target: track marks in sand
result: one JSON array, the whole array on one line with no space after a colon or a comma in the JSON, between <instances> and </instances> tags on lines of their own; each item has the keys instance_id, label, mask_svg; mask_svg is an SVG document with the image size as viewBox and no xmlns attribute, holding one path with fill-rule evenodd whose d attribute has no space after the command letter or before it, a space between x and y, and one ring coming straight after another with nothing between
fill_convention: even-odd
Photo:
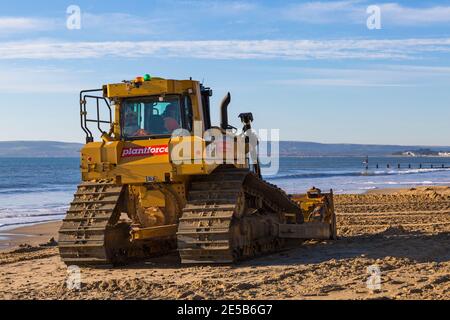
<instances>
[{"instance_id":1,"label":"track marks in sand","mask_svg":"<svg viewBox=\"0 0 450 320\"><path fill-rule=\"evenodd\" d=\"M406 229L412 231L420 231L433 233L444 232L450 230L450 189L446 187L440 188L430 188L412 189L390 194L345 195L340 195L336 196L336 205L338 230L342 236L348 236L360 234L382 232L386 227L393 226L401 226Z\"/></svg>"},{"instance_id":2,"label":"track marks in sand","mask_svg":"<svg viewBox=\"0 0 450 320\"><path fill-rule=\"evenodd\" d=\"M450 299L450 199L446 194L450 189L410 190L405 193L385 195L336 195L339 241L308 241L294 249L244 262L235 266L181 266L176 253L160 258L149 259L146 263L136 264L120 268L82 268L82 286L80 292L68 290L65 285L67 270L58 258L56 248L6 255L0 254L0 298L41 299L268 299ZM365 286L368 278L367 267L377 265L381 272L381 290L372 292Z\"/></svg>"},{"instance_id":3,"label":"track marks in sand","mask_svg":"<svg viewBox=\"0 0 450 320\"><path fill-rule=\"evenodd\" d=\"M58 250L55 248L49 248L31 247L26 250L19 249L10 252L6 252L0 253L0 265L16 263L17 262L41 259L52 257L58 255Z\"/></svg>"}]
</instances>

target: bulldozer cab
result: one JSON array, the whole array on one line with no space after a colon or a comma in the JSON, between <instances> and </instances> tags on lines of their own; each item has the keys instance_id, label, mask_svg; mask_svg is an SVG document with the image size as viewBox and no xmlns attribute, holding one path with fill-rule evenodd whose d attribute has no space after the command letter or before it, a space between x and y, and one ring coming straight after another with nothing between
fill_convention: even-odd
<instances>
[{"instance_id":1,"label":"bulldozer cab","mask_svg":"<svg viewBox=\"0 0 450 320\"><path fill-rule=\"evenodd\" d=\"M195 122L202 124L201 133L211 128L210 109L210 97L213 91L194 80L170 80L159 78L152 78L147 75L143 77L138 77L134 80L120 83L104 85L102 89L90 90L85 90L80 93L80 104L81 126L86 135L86 143L93 142L94 138L90 124L95 123L103 140L109 141L114 140L131 141L164 138L193 132ZM93 113L97 117L92 117Z\"/></svg>"}]
</instances>

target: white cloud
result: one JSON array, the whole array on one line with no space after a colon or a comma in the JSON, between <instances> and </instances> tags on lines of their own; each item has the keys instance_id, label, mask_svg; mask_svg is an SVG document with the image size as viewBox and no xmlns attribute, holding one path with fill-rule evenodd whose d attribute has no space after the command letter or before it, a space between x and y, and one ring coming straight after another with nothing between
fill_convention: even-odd
<instances>
[{"instance_id":1,"label":"white cloud","mask_svg":"<svg viewBox=\"0 0 450 320\"><path fill-rule=\"evenodd\" d=\"M303 79L294 79L274 81L274 83L279 84L285 85L304 86L320 86L343 87L404 87L410 85L404 84L398 84L378 83L369 79L361 80L363 79L347 79L325 78L305 78Z\"/></svg>"},{"instance_id":2,"label":"white cloud","mask_svg":"<svg viewBox=\"0 0 450 320\"><path fill-rule=\"evenodd\" d=\"M172 4L184 11L186 8L190 8L196 11L209 12L209 13L225 15L232 15L236 14L245 13L252 10L258 9L259 7L256 3L252 2L242 1L218 1L210 0L206 1L202 0L189 0L185 1L173 1Z\"/></svg>"},{"instance_id":3,"label":"white cloud","mask_svg":"<svg viewBox=\"0 0 450 320\"><path fill-rule=\"evenodd\" d=\"M86 83L90 81L86 70L71 70L58 67L48 66L35 66L28 68L15 65L0 65L0 93L71 93L75 94L79 92L79 88L85 87Z\"/></svg>"},{"instance_id":4,"label":"white cloud","mask_svg":"<svg viewBox=\"0 0 450 320\"><path fill-rule=\"evenodd\" d=\"M407 25L416 26L444 23L450 22L450 6L411 7L402 5L394 2L388 3L380 3L380 4L359 0L346 0L342 1L332 1L328 2L318 1L292 5L282 10L281 16L289 20L308 23L324 24L328 23L361 23L366 21L367 17L366 9L369 4L375 4L380 6L383 24L398 25Z\"/></svg>"},{"instance_id":5,"label":"white cloud","mask_svg":"<svg viewBox=\"0 0 450 320\"><path fill-rule=\"evenodd\" d=\"M397 87L426 86L438 83L441 85L450 85L450 68L446 67L426 66L398 65L377 65L366 68L295 68L287 71L294 76L287 79L272 80L272 83L293 86L321 86L344 87Z\"/></svg>"},{"instance_id":6,"label":"white cloud","mask_svg":"<svg viewBox=\"0 0 450 320\"><path fill-rule=\"evenodd\" d=\"M445 53L450 52L450 38L429 39L373 40L234 40L178 41L140 41L80 42L39 41L29 42L0 42L0 59L6 60L15 59L88 59L108 57L125 58L136 58L149 57L172 58L227 59L247 59L332 60L355 59L365 60L376 59L380 60L389 59L421 59L431 53Z\"/></svg>"},{"instance_id":7,"label":"white cloud","mask_svg":"<svg viewBox=\"0 0 450 320\"><path fill-rule=\"evenodd\" d=\"M438 6L423 8L404 7L396 3L388 3L380 5L382 17L388 21L393 24L406 25L417 25L441 23L446 23L450 22L450 6Z\"/></svg>"},{"instance_id":8,"label":"white cloud","mask_svg":"<svg viewBox=\"0 0 450 320\"><path fill-rule=\"evenodd\" d=\"M174 21L170 22L167 17L152 17L140 16L123 13L110 13L96 14L82 11L81 24L81 28L89 32L97 34L101 32L109 35L113 34L142 35L152 35L167 34L171 32L175 32L174 25ZM15 35L19 33L23 34L44 31L66 31L66 15L62 14L57 18L11 17L0 17L0 36Z\"/></svg>"},{"instance_id":9,"label":"white cloud","mask_svg":"<svg viewBox=\"0 0 450 320\"><path fill-rule=\"evenodd\" d=\"M55 27L56 21L52 19L41 18L19 17L0 17L0 35L8 34L29 32L38 31L49 30Z\"/></svg>"},{"instance_id":10,"label":"white cloud","mask_svg":"<svg viewBox=\"0 0 450 320\"><path fill-rule=\"evenodd\" d=\"M282 10L282 16L290 20L309 23L322 23L345 22L351 22L365 20L366 18L365 7L358 5L362 1L352 0L346 1L336 1L324 2L318 1L292 5Z\"/></svg>"},{"instance_id":11,"label":"white cloud","mask_svg":"<svg viewBox=\"0 0 450 320\"><path fill-rule=\"evenodd\" d=\"M82 13L81 24L82 29L92 30L92 31L97 32L101 31L110 34L119 34L142 35L168 33L173 25L169 20L164 17L151 17L139 16L123 13L112 13L96 14L85 12L87 13Z\"/></svg>"}]
</instances>

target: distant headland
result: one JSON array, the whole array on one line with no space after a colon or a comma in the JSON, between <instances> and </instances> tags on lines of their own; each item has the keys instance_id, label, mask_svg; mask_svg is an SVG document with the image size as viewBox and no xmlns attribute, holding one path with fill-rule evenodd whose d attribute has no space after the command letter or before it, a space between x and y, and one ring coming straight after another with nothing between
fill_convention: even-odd
<instances>
[{"instance_id":1,"label":"distant headland","mask_svg":"<svg viewBox=\"0 0 450 320\"><path fill-rule=\"evenodd\" d=\"M311 142L295 141L281 141L279 147L279 152L280 156L294 157L297 156L359 156L363 157L372 156L450 156L450 146L438 146L434 147L424 146L379 145L371 144L331 144ZM0 141L0 157L6 158L23 157L35 158L44 157L79 157L79 152L83 145L82 143L73 143L53 141Z\"/></svg>"}]
</instances>

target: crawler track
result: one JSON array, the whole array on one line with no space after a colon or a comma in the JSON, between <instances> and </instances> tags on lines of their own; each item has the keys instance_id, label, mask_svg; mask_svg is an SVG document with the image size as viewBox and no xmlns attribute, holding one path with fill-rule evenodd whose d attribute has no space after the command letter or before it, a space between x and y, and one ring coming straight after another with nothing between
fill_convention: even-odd
<instances>
[{"instance_id":1,"label":"crawler track","mask_svg":"<svg viewBox=\"0 0 450 320\"><path fill-rule=\"evenodd\" d=\"M109 181L99 181L95 182L87 182L80 184L61 227L59 231L59 248L61 259L67 264L81 265L90 264L106 264L111 262L114 254L111 246L118 243L113 239L120 235L120 227L115 226L120 216L120 209L119 207L120 199L124 192L124 187L114 184Z\"/></svg>"},{"instance_id":2,"label":"crawler track","mask_svg":"<svg viewBox=\"0 0 450 320\"><path fill-rule=\"evenodd\" d=\"M187 204L180 219L177 236L178 240L178 250L183 263L232 263L236 261L276 250L284 244L282 240L278 238L278 223L284 223L284 212L300 213L298 208L283 191L272 185L265 182L246 169L237 169L230 166L217 169L213 174L196 178L192 183Z\"/></svg>"},{"instance_id":3,"label":"crawler track","mask_svg":"<svg viewBox=\"0 0 450 320\"><path fill-rule=\"evenodd\" d=\"M164 238L152 240L136 241L130 242L130 236L131 224L119 221L126 195L126 186L117 185L106 180L92 182L86 182L79 185L67 214L59 231L59 250L62 261L68 265L103 265L107 264L120 265L167 253L176 248L176 238Z\"/></svg>"}]
</instances>

